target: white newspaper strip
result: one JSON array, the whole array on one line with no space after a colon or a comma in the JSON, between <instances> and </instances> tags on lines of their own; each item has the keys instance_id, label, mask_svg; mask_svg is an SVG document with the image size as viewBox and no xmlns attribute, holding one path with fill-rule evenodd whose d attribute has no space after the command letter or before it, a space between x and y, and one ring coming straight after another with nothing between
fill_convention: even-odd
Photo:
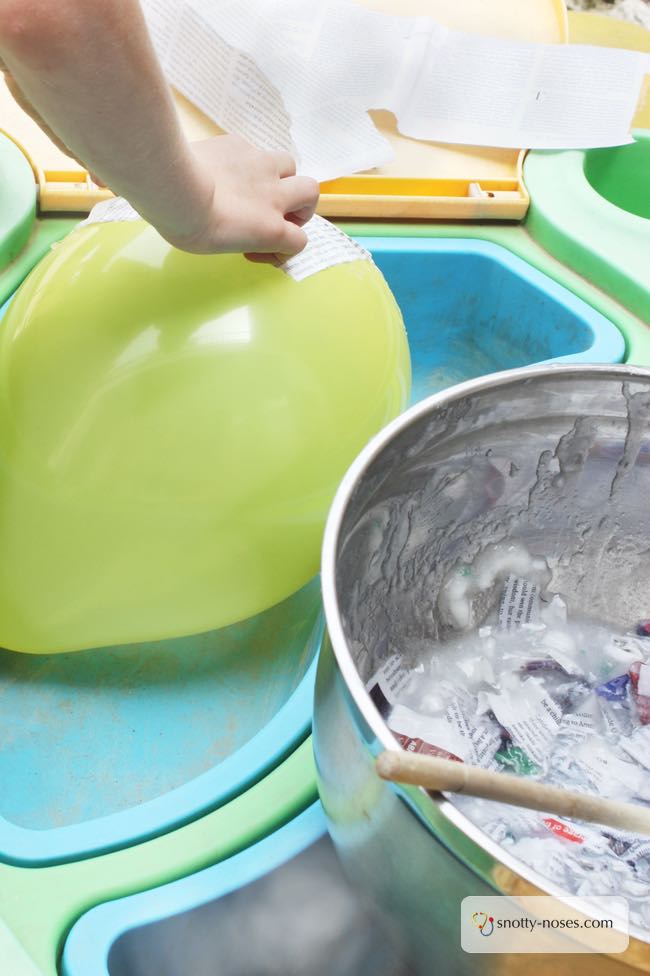
<instances>
[{"instance_id":1,"label":"white newspaper strip","mask_svg":"<svg viewBox=\"0 0 650 976\"><path fill-rule=\"evenodd\" d=\"M488 694L487 698L497 720L509 733L515 745L519 746L534 762L543 765L551 752L552 742L559 730L562 714L555 702L536 684L529 680L523 683L517 691L503 691L499 694Z\"/></svg>"},{"instance_id":2,"label":"white newspaper strip","mask_svg":"<svg viewBox=\"0 0 650 976\"><path fill-rule=\"evenodd\" d=\"M302 252L284 262L279 268L296 281L300 281L320 271L339 264L360 260L372 261L371 255L359 244L333 224L316 214L303 228L308 236L308 243Z\"/></svg>"},{"instance_id":3,"label":"white newspaper strip","mask_svg":"<svg viewBox=\"0 0 650 976\"><path fill-rule=\"evenodd\" d=\"M472 702L466 698L455 697L449 704L445 714L446 723L467 743L465 750L468 755L462 757L467 759L474 764L482 767L496 769L499 763L493 758L501 743L501 735L499 730L493 723L477 722L476 714L471 708Z\"/></svg>"},{"instance_id":4,"label":"white newspaper strip","mask_svg":"<svg viewBox=\"0 0 650 976\"><path fill-rule=\"evenodd\" d=\"M370 109L388 108L396 115L400 133L413 138L463 144L521 148L581 148L629 143L629 132L645 72L650 72L648 54L587 46L527 43L449 30L428 17L393 16L364 8L349 0L143 0L143 6L155 45L168 78L177 89L227 131L236 132L264 148L294 149L299 158L301 171L323 180L384 164L393 153L366 113Z\"/></svg>"},{"instance_id":5,"label":"white newspaper strip","mask_svg":"<svg viewBox=\"0 0 650 976\"><path fill-rule=\"evenodd\" d=\"M633 635L628 634L620 636L612 636L609 645L605 650L607 657L613 661L619 661L627 666L634 661L643 661L650 651L649 642L645 639L640 639Z\"/></svg>"},{"instance_id":6,"label":"white newspaper strip","mask_svg":"<svg viewBox=\"0 0 650 976\"><path fill-rule=\"evenodd\" d=\"M580 742L595 734L598 730L598 721L601 715L599 703L595 696L590 696L581 706L579 711L571 713L565 713L562 717L559 728L558 733L570 741Z\"/></svg>"},{"instance_id":7,"label":"white newspaper strip","mask_svg":"<svg viewBox=\"0 0 650 976\"><path fill-rule=\"evenodd\" d=\"M620 857L624 857L627 863L650 858L650 839L645 839L641 840L635 835L625 832L612 830L607 832L610 842L610 848Z\"/></svg>"},{"instance_id":8,"label":"white newspaper strip","mask_svg":"<svg viewBox=\"0 0 650 976\"><path fill-rule=\"evenodd\" d=\"M459 728L450 724L445 718L426 716L397 703L391 712L387 722L390 729L409 751L435 752L452 756L470 762L474 760L472 745L469 739L463 735ZM414 750L412 744L419 741L425 745ZM403 740L410 740L410 745Z\"/></svg>"},{"instance_id":9,"label":"white newspaper strip","mask_svg":"<svg viewBox=\"0 0 650 976\"><path fill-rule=\"evenodd\" d=\"M510 574L506 579L499 606L498 615L498 623L499 629L509 631L538 620L540 609L539 587L527 579Z\"/></svg>"},{"instance_id":10,"label":"white newspaper strip","mask_svg":"<svg viewBox=\"0 0 650 976\"><path fill-rule=\"evenodd\" d=\"M621 748L633 759L647 770L650 771L650 726L646 725L638 728L628 738L622 737L619 741Z\"/></svg>"},{"instance_id":11,"label":"white newspaper strip","mask_svg":"<svg viewBox=\"0 0 650 976\"><path fill-rule=\"evenodd\" d=\"M87 218L79 223L78 227L86 226L97 223L118 222L133 221L141 219L140 216L126 200L120 197L117 197L112 199L100 202L93 207Z\"/></svg>"},{"instance_id":12,"label":"white newspaper strip","mask_svg":"<svg viewBox=\"0 0 650 976\"><path fill-rule=\"evenodd\" d=\"M377 684L390 707L396 704L399 694L409 682L408 672L402 668L402 659L400 655L394 653L372 677L366 684L368 691Z\"/></svg>"},{"instance_id":13,"label":"white newspaper strip","mask_svg":"<svg viewBox=\"0 0 650 976\"><path fill-rule=\"evenodd\" d=\"M278 265L281 270L294 280L299 282L318 272L333 266L359 260L372 261L371 255L363 247L334 225L316 214L303 228L308 235L308 243L302 252ZM138 213L123 198L115 198L95 205L88 217L80 223L79 227L87 226L97 223L133 221L141 219Z\"/></svg>"},{"instance_id":14,"label":"white newspaper strip","mask_svg":"<svg viewBox=\"0 0 650 976\"><path fill-rule=\"evenodd\" d=\"M628 795L650 802L650 776L648 772L633 763L620 759L608 745L599 745L587 739L586 741L576 746L572 757L575 765L601 795L627 799ZM621 790L625 789L627 795L622 796Z\"/></svg>"},{"instance_id":15,"label":"white newspaper strip","mask_svg":"<svg viewBox=\"0 0 650 976\"><path fill-rule=\"evenodd\" d=\"M488 768L498 768L494 756L501 742L500 732L494 725L479 721L471 708L472 702L469 696L454 696L443 715L434 716L423 714L399 703L399 695L410 682L411 678L408 672L402 668L402 656L395 654L365 683L370 696L392 732L406 750L458 759Z\"/></svg>"},{"instance_id":16,"label":"white newspaper strip","mask_svg":"<svg viewBox=\"0 0 650 976\"><path fill-rule=\"evenodd\" d=\"M623 738L629 736L632 728L632 722L628 711L614 707L613 703L606 703L601 703L602 715L604 722L607 735L613 738Z\"/></svg>"}]
</instances>

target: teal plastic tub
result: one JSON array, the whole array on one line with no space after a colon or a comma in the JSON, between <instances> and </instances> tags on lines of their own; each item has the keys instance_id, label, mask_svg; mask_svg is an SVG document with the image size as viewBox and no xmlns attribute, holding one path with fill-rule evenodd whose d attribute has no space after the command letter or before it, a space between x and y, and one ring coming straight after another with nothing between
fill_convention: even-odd
<instances>
[{"instance_id":1,"label":"teal plastic tub","mask_svg":"<svg viewBox=\"0 0 650 976\"><path fill-rule=\"evenodd\" d=\"M389 919L362 899L345 878L331 841L325 834L325 819L319 804L315 804L298 817L254 846L214 867L171 885L97 907L81 918L73 928L64 946L62 976L182 976L241 976L247 974L318 976L362 976L407 976L406 948L399 942Z\"/></svg>"},{"instance_id":2,"label":"teal plastic tub","mask_svg":"<svg viewBox=\"0 0 650 976\"><path fill-rule=\"evenodd\" d=\"M386 277L404 316L411 351L413 376L412 403L452 385L485 374L541 362L612 363L624 360L625 344L622 334L610 321L571 292L503 247L482 240L429 238L357 238L372 251L375 261Z\"/></svg>"}]
</instances>

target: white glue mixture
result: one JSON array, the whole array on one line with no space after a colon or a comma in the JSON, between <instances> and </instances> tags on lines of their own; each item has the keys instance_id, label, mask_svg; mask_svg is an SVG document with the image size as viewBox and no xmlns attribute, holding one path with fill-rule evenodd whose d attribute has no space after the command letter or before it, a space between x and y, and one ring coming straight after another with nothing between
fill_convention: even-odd
<instances>
[{"instance_id":1,"label":"white glue mixture","mask_svg":"<svg viewBox=\"0 0 650 976\"><path fill-rule=\"evenodd\" d=\"M531 558L520 544L487 549L471 566L456 566L441 590L438 609L454 629L474 628L443 644L432 642L430 655L420 653L414 662L397 651L367 684L370 695L398 740L410 751L439 755L605 797L650 805L650 622L631 621L630 633L616 634L602 623L569 617L564 598L545 589L551 577L544 560ZM452 795L448 798L504 848L569 893L581 895L620 895L629 900L631 924L650 929L650 839L591 824L585 825L489 801ZM477 615L483 625L474 627Z\"/></svg>"}]
</instances>

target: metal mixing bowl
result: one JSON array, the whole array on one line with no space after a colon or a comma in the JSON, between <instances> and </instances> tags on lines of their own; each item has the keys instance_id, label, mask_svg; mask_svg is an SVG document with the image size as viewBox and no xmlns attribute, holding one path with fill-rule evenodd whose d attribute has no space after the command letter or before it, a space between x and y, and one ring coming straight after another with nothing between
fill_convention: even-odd
<instances>
[{"instance_id":1,"label":"metal mixing bowl","mask_svg":"<svg viewBox=\"0 0 650 976\"><path fill-rule=\"evenodd\" d=\"M398 746L364 688L368 678L396 649L407 656L450 637L451 626L438 601L446 573L459 561L470 562L489 545L517 539L534 554L545 557L552 572L551 589L567 597L570 613L593 616L623 628L650 614L650 371L624 366L540 367L515 370L465 383L422 402L396 420L370 443L346 475L333 504L325 536L322 575L329 639L321 653L315 703L315 749L321 795L331 831L348 872L397 919L416 950L422 974L509 973L522 957L464 954L460 948L460 902L465 896L500 893L563 895L562 890L506 852L450 803L416 788L389 786L377 778L372 760L382 750ZM525 956L529 972L596 973L650 972L650 933L637 930L625 955Z\"/></svg>"}]
</instances>

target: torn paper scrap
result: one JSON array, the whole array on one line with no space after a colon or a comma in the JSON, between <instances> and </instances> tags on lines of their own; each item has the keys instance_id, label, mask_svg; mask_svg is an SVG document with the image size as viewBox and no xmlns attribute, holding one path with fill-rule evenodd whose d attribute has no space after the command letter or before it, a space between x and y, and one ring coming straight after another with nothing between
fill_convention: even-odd
<instances>
[{"instance_id":1,"label":"torn paper scrap","mask_svg":"<svg viewBox=\"0 0 650 976\"><path fill-rule=\"evenodd\" d=\"M487 697L497 721L507 730L513 742L521 748L538 764L543 764L551 749L553 740L559 730L562 714L554 700L546 695L543 689L529 681L522 684L517 692L503 691L499 694L488 694Z\"/></svg>"},{"instance_id":2,"label":"torn paper scrap","mask_svg":"<svg viewBox=\"0 0 650 976\"><path fill-rule=\"evenodd\" d=\"M498 610L498 625L500 630L509 630L516 629L525 624L529 624L538 620L540 610L539 585L525 578L518 577L514 574L510 574L506 579Z\"/></svg>"},{"instance_id":3,"label":"torn paper scrap","mask_svg":"<svg viewBox=\"0 0 650 976\"><path fill-rule=\"evenodd\" d=\"M303 228L308 236L308 243L304 250L280 265L281 270L297 281L301 281L310 276L329 267L358 260L372 261L371 255L359 244L334 225L316 214Z\"/></svg>"},{"instance_id":4,"label":"torn paper scrap","mask_svg":"<svg viewBox=\"0 0 650 976\"><path fill-rule=\"evenodd\" d=\"M402 657L397 654L391 656L369 680L366 685L370 697L395 737L405 750L460 761L465 761L488 768L497 768L494 757L501 740L500 731L494 724L484 720L477 721L471 696L459 689L449 703L444 716L432 716L416 711L401 703L399 699L412 680L412 674L404 668Z\"/></svg>"},{"instance_id":5,"label":"torn paper scrap","mask_svg":"<svg viewBox=\"0 0 650 976\"><path fill-rule=\"evenodd\" d=\"M450 30L427 17L404 17L376 12L347 0L142 0L156 49L170 82L221 127L244 136L263 148L292 150L299 157L300 171L323 181L384 164L392 158L392 149L367 115L369 109L388 109L396 115L400 132L407 137L441 142L514 148L582 148L630 143L629 131L646 71L650 73L650 59L644 53L586 46L527 43Z\"/></svg>"},{"instance_id":6,"label":"torn paper scrap","mask_svg":"<svg viewBox=\"0 0 650 976\"><path fill-rule=\"evenodd\" d=\"M401 655L392 654L366 684L380 713L385 717L398 700L399 695L409 683L410 678L408 670L403 666Z\"/></svg>"},{"instance_id":7,"label":"torn paper scrap","mask_svg":"<svg viewBox=\"0 0 650 976\"><path fill-rule=\"evenodd\" d=\"M79 223L77 227L81 227L97 223L132 221L141 219L139 214L135 210L124 198L116 197L115 198L100 202L93 207L87 218Z\"/></svg>"}]
</instances>

